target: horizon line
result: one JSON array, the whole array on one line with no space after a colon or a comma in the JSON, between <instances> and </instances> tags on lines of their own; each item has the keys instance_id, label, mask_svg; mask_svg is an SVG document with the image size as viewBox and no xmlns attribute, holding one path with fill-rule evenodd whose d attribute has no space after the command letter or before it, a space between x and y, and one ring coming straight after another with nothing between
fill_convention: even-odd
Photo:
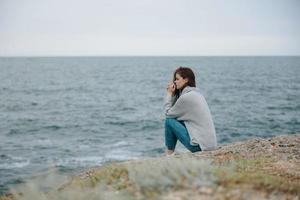
<instances>
[{"instance_id":1,"label":"horizon line","mask_svg":"<svg viewBox=\"0 0 300 200\"><path fill-rule=\"evenodd\" d=\"M0 55L0 58L30 58L55 57L299 57L300 55L300 54L286 54L288 55L282 54L276 54L264 55L258 54L256 55Z\"/></svg>"}]
</instances>

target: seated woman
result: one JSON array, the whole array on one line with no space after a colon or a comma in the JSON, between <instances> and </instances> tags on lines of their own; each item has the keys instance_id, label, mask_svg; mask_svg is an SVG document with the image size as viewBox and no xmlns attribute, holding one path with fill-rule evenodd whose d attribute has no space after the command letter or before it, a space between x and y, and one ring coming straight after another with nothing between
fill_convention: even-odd
<instances>
[{"instance_id":1,"label":"seated woman","mask_svg":"<svg viewBox=\"0 0 300 200\"><path fill-rule=\"evenodd\" d=\"M214 123L207 103L204 97L196 86L194 73L190 68L184 67L179 67L174 73L173 78L173 82L169 83L167 89L167 94L164 107L166 119L165 122L165 144L167 148L166 155L170 155L173 154L178 140L191 152L210 150L216 149L217 145Z\"/></svg>"}]
</instances>

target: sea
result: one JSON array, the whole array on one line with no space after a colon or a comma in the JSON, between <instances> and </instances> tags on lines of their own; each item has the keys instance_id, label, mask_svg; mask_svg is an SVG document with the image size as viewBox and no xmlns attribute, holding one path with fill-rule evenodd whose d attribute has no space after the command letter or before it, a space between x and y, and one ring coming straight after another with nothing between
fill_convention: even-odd
<instances>
[{"instance_id":1,"label":"sea","mask_svg":"<svg viewBox=\"0 0 300 200\"><path fill-rule=\"evenodd\" d=\"M161 57L142 56L138 57L0 57L0 195L6 193L10 189L35 177L47 174L52 168L64 175L72 176L105 164L145 158L163 156L164 152L164 121L163 108L167 85L171 80L176 67L183 66L192 68L196 77L196 84L207 100L215 124L218 143L220 147L227 144L259 137L266 138L281 135L292 135L300 133L300 56L274 56L230 57L214 56L192 57L188 56L176 57L167 56ZM187 151L179 143L176 151L182 153Z\"/></svg>"}]
</instances>

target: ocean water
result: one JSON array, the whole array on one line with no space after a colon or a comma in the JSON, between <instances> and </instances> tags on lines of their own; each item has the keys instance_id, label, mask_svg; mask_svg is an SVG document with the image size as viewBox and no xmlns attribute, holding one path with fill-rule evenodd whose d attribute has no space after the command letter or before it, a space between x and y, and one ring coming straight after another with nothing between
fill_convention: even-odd
<instances>
[{"instance_id":1,"label":"ocean water","mask_svg":"<svg viewBox=\"0 0 300 200\"><path fill-rule=\"evenodd\" d=\"M44 175L51 169L58 169L62 174L71 175L111 162L119 162L139 158L161 156L164 150L163 106L167 83L171 80L173 71L179 66L189 66L195 71L197 85L205 96L211 110L216 129L219 146L229 143L257 137L269 137L284 134L296 134L300 132L300 57L48 57L44 58L0 58L0 194L5 193L9 188L38 176ZM182 152L186 151L180 144L177 151Z\"/></svg>"}]
</instances>

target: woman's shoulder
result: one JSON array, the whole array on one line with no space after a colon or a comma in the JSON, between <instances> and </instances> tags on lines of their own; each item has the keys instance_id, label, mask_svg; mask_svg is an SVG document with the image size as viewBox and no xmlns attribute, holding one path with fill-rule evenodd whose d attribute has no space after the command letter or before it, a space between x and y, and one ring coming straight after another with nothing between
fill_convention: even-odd
<instances>
[{"instance_id":1,"label":"woman's shoulder","mask_svg":"<svg viewBox=\"0 0 300 200\"><path fill-rule=\"evenodd\" d=\"M198 95L202 96L202 95L199 89L195 87L187 87L182 91L181 96L181 97L186 98L190 97L191 96L200 96Z\"/></svg>"},{"instance_id":2,"label":"woman's shoulder","mask_svg":"<svg viewBox=\"0 0 300 200\"><path fill-rule=\"evenodd\" d=\"M190 93L195 93L193 92L200 93L200 89L196 87L195 87L188 86L184 88L181 93L182 95Z\"/></svg>"},{"instance_id":3,"label":"woman's shoulder","mask_svg":"<svg viewBox=\"0 0 300 200\"><path fill-rule=\"evenodd\" d=\"M195 91L192 91L185 93L181 95L178 99L178 100L183 101L192 101L199 100L199 98L203 98L201 93Z\"/></svg>"}]
</instances>

